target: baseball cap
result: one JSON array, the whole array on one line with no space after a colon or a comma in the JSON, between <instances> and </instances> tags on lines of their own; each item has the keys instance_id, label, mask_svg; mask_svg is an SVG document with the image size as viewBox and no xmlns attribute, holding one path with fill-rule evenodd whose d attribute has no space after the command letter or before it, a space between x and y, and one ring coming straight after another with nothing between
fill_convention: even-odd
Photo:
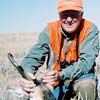
<instances>
[{"instance_id":1,"label":"baseball cap","mask_svg":"<svg viewBox=\"0 0 100 100\"><path fill-rule=\"evenodd\" d=\"M83 5L82 0L58 0L58 7L57 8L58 12L61 12L67 10L72 10L79 11L83 11Z\"/></svg>"}]
</instances>

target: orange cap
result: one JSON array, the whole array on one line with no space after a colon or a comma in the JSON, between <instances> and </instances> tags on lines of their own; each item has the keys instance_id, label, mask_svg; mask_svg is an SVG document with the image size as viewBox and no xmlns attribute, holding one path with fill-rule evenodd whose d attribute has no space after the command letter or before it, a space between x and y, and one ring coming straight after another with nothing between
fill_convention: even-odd
<instances>
[{"instance_id":1,"label":"orange cap","mask_svg":"<svg viewBox=\"0 0 100 100\"><path fill-rule=\"evenodd\" d=\"M58 0L58 9L57 7L58 12L61 12L67 10L71 10L82 11L83 9L83 5L82 0Z\"/></svg>"}]
</instances>

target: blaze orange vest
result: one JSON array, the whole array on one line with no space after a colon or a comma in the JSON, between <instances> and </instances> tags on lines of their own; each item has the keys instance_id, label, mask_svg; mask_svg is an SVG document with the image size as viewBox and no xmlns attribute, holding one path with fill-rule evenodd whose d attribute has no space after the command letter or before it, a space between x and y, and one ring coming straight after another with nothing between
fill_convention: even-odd
<instances>
[{"instance_id":1,"label":"blaze orange vest","mask_svg":"<svg viewBox=\"0 0 100 100\"><path fill-rule=\"evenodd\" d=\"M49 33L48 31L49 34L51 47L53 52L53 55L57 58L59 56L60 46L62 33L61 32L61 22L59 21L55 21L57 22L49 23L48 25L48 29ZM71 61L75 61L77 60L76 47L77 36L75 34L75 37L72 41L69 47L68 48L67 52L66 54L65 47L66 46L64 46L67 41L68 40L64 40L64 42L61 52L60 60L61 62L65 60L66 58L66 61L70 63ZM84 19L82 19L82 23L80 29L79 41L78 48L78 58L80 55L80 48L81 44L86 38L89 32L92 27L93 23L90 22ZM61 69L60 65L56 60L56 63L54 65L54 70L60 71ZM58 85L59 82L57 82L53 85L55 86Z\"/></svg>"}]
</instances>

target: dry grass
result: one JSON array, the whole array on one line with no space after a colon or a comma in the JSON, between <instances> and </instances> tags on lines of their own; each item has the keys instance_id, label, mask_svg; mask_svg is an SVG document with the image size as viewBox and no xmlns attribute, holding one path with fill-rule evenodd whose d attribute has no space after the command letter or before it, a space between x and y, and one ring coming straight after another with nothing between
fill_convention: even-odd
<instances>
[{"instance_id":1,"label":"dry grass","mask_svg":"<svg viewBox=\"0 0 100 100\"><path fill-rule=\"evenodd\" d=\"M23 96L25 97L19 98L11 94L7 91L9 87L10 88L17 88L21 87L19 85L19 78L21 77L17 71L10 63L7 58L7 54L8 52L12 52L15 56L16 60L17 58L19 63L20 62L29 49L34 45L37 40L38 36L38 34L32 34L34 33L29 34L25 33L27 34L22 33L24 34L12 34L0 35L0 100L27 100L27 97ZM100 69L98 69L97 72L97 74L100 80ZM98 89L100 89L99 87L98 85ZM71 99L74 100L76 99Z\"/></svg>"},{"instance_id":2,"label":"dry grass","mask_svg":"<svg viewBox=\"0 0 100 100\"><path fill-rule=\"evenodd\" d=\"M21 77L14 67L11 65L7 57L8 52L12 52L14 55L17 60L18 58L18 61L19 63L29 49L36 43L38 37L38 33L17 33L15 34L0 34L0 100L25 100L26 97L20 98L18 98L14 96L7 91L9 87L10 88L19 88L19 78Z\"/></svg>"},{"instance_id":3,"label":"dry grass","mask_svg":"<svg viewBox=\"0 0 100 100\"><path fill-rule=\"evenodd\" d=\"M0 71L0 100L27 100L27 97L23 96L25 97L19 98L8 92L9 87L10 88L15 89L20 87L19 84L19 79L21 76L20 75L14 67L9 63L7 64L9 65L6 69L2 68ZM70 99L72 100L76 100L75 97L74 99ZM81 98L81 95L79 95L79 98ZM100 87L98 87L99 88L100 90ZM99 74L98 76L100 76Z\"/></svg>"}]
</instances>

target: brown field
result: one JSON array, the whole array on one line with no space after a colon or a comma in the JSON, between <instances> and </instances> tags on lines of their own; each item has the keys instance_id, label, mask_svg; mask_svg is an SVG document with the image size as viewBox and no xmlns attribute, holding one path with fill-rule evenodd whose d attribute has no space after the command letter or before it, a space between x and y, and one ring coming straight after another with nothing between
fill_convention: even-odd
<instances>
[{"instance_id":1,"label":"brown field","mask_svg":"<svg viewBox=\"0 0 100 100\"><path fill-rule=\"evenodd\" d=\"M38 37L38 33L18 33L14 34L0 34L0 100L25 100L26 97L20 98L18 98L14 96L7 91L8 88L13 88L17 87L15 88L19 87L19 80L20 76L19 74L9 61L7 57L7 54L10 52L14 55L16 60L20 63L22 59L24 56L28 51L36 42Z\"/></svg>"},{"instance_id":2,"label":"brown field","mask_svg":"<svg viewBox=\"0 0 100 100\"><path fill-rule=\"evenodd\" d=\"M21 77L17 71L12 65L9 61L7 57L8 52L14 53L12 54L14 55L16 60L20 63L23 58L28 51L36 42L38 38L38 33L17 33L15 34L0 34L0 100L27 100L27 97L23 96L25 97L19 98L17 97L8 92L9 87L10 88L14 88L15 89L20 87L19 84L19 78ZM99 73L98 68L97 71L97 76L100 76ZM98 87L99 89L99 86Z\"/></svg>"}]
</instances>

